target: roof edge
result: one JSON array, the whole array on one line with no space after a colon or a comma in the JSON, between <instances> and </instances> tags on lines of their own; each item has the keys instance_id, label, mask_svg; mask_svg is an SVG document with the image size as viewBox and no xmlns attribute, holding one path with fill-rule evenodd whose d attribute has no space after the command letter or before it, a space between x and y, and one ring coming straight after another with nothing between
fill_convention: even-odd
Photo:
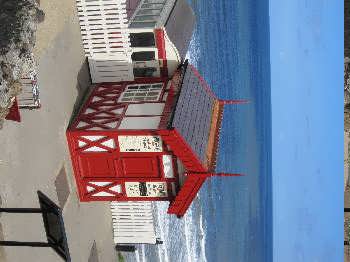
<instances>
[{"instance_id":1,"label":"roof edge","mask_svg":"<svg viewBox=\"0 0 350 262\"><path fill-rule=\"evenodd\" d=\"M223 117L224 104L220 101L216 101L215 109L214 110L212 120L212 127L210 131L209 141L211 148L208 147L207 152L211 149L210 155L210 159L208 156L208 169L210 172L214 172L217 163L218 149L220 134Z\"/></svg>"},{"instance_id":2,"label":"roof edge","mask_svg":"<svg viewBox=\"0 0 350 262\"><path fill-rule=\"evenodd\" d=\"M174 102L171 115L170 116L167 126L168 129L172 128L172 124L174 119L176 108L178 102L182 89L183 82L185 74L189 64L188 60L186 59L183 64L180 65L178 70L180 71L179 78L180 79L175 79L176 83L174 83L178 86L177 89L178 91L174 100ZM174 79L174 77L173 77L171 81L175 80Z\"/></svg>"}]
</instances>

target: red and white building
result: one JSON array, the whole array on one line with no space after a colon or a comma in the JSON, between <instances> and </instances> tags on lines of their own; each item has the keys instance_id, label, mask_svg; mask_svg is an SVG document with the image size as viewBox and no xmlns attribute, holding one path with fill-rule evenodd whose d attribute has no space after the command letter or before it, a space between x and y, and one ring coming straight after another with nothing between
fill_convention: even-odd
<instances>
[{"instance_id":1,"label":"red and white building","mask_svg":"<svg viewBox=\"0 0 350 262\"><path fill-rule=\"evenodd\" d=\"M67 137L73 165L75 177L81 201L170 201L168 213L183 216L202 185L208 177L216 175L231 175L214 173L218 151L218 145L224 105L228 103L241 103L246 101L224 101L217 98L194 67L185 63L177 70L172 78L166 77L158 77L138 78L133 81L124 81L113 83L103 83L96 85L67 130Z\"/></svg>"}]
</instances>

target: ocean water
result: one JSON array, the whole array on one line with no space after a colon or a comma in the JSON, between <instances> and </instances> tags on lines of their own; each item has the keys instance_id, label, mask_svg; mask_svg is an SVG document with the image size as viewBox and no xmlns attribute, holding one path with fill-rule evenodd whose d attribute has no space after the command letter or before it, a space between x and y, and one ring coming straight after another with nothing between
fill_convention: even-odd
<instances>
[{"instance_id":1,"label":"ocean water","mask_svg":"<svg viewBox=\"0 0 350 262\"><path fill-rule=\"evenodd\" d=\"M244 177L224 177L213 178L206 182L185 216L181 219L165 214L169 203L156 203L155 217L157 221L157 234L165 243L155 246L139 246L136 254L126 254L126 261L140 261L189 262L246 261L251 262L272 261L272 228L271 165L271 108L270 93L269 32L268 0L192 0L189 1L198 19L188 55L190 62L195 65L217 95L223 99L248 99L250 103L242 105L226 105L224 112L224 118L219 145L220 157L217 164L217 171L245 173Z\"/></svg>"}]
</instances>

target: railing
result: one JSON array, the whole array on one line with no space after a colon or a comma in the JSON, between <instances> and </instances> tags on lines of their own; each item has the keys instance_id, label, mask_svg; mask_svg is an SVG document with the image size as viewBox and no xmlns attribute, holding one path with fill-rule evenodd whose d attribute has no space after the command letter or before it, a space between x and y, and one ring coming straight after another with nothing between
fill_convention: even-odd
<instances>
[{"instance_id":1,"label":"railing","mask_svg":"<svg viewBox=\"0 0 350 262\"><path fill-rule=\"evenodd\" d=\"M37 77L34 73L25 78L21 78L20 82L22 86L22 91L17 97L18 105L19 109L37 109L41 107L40 99L39 94L39 87L37 83Z\"/></svg>"},{"instance_id":2,"label":"railing","mask_svg":"<svg viewBox=\"0 0 350 262\"><path fill-rule=\"evenodd\" d=\"M126 0L76 0L84 50L89 62L91 78L94 83L118 81L130 81L134 80L131 58L131 53L127 15L126 4Z\"/></svg>"},{"instance_id":3,"label":"railing","mask_svg":"<svg viewBox=\"0 0 350 262\"><path fill-rule=\"evenodd\" d=\"M127 202L111 202L111 209L113 222L114 236L114 240L115 244L157 244L157 239L155 233L152 206L151 202L145 201L139 202L135 202L129 201Z\"/></svg>"}]
</instances>

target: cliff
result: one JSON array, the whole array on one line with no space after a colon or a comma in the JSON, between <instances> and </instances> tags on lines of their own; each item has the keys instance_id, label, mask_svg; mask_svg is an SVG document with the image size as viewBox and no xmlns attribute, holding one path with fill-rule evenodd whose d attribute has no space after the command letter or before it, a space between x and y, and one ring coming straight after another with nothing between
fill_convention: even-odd
<instances>
[{"instance_id":1,"label":"cliff","mask_svg":"<svg viewBox=\"0 0 350 262\"><path fill-rule=\"evenodd\" d=\"M39 3L35 0L0 0L0 71L0 126L10 107L12 102L12 98L20 93L21 87L19 80L22 75L26 75L35 65L32 52L35 42L35 33L39 22L43 21L44 17L44 13L39 8Z\"/></svg>"}]
</instances>

